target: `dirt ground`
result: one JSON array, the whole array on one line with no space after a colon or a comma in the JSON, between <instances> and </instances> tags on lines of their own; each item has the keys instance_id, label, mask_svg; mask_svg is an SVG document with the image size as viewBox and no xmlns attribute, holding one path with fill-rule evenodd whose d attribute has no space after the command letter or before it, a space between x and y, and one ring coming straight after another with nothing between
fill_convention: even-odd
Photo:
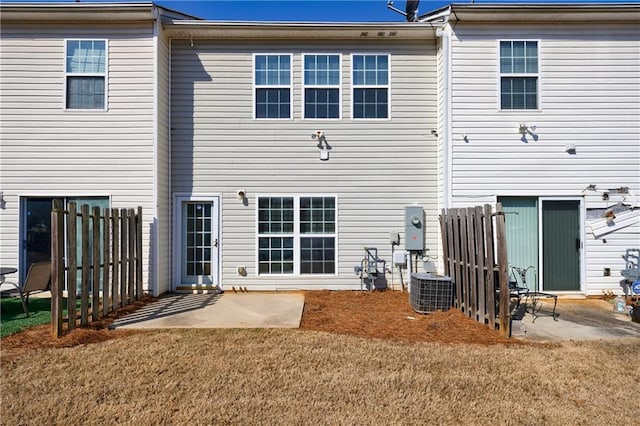
<instances>
[{"instance_id":1,"label":"dirt ground","mask_svg":"<svg viewBox=\"0 0 640 426\"><path fill-rule=\"evenodd\" d=\"M381 292L337 291L305 291L305 304L300 329L311 330L364 337L406 342L468 343L485 345L496 344L523 344L520 340L503 338L498 332L471 320L455 309L444 312L437 312L426 315L417 313L411 308L408 297L408 293L388 291ZM115 318L132 312L138 306L130 306L97 323L93 323L90 329L76 329L59 339L52 338L49 325L37 326L20 333L7 337L0 342L3 357L22 352L40 348L68 347L104 341L141 332L133 330L109 330L108 326Z\"/></svg>"}]
</instances>

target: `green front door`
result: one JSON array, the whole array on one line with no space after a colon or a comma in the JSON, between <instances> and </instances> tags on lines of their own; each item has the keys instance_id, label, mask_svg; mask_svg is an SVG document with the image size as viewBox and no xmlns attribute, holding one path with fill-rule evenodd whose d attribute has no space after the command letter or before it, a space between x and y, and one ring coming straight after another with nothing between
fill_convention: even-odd
<instances>
[{"instance_id":1,"label":"green front door","mask_svg":"<svg viewBox=\"0 0 640 426\"><path fill-rule=\"evenodd\" d=\"M580 291L580 250L581 246L580 229L579 201L573 200L542 200L542 231L543 285L544 291Z\"/></svg>"}]
</instances>

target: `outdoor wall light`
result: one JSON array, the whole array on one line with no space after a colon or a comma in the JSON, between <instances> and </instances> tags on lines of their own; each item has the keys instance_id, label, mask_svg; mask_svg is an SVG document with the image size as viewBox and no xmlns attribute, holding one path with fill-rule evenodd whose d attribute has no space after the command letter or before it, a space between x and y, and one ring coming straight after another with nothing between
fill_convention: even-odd
<instances>
[{"instance_id":1,"label":"outdoor wall light","mask_svg":"<svg viewBox=\"0 0 640 426\"><path fill-rule=\"evenodd\" d=\"M0 191L0 209L4 210L6 207L6 200L5 202L3 191Z\"/></svg>"},{"instance_id":2,"label":"outdoor wall light","mask_svg":"<svg viewBox=\"0 0 640 426\"><path fill-rule=\"evenodd\" d=\"M320 151L320 160L325 161L329 160L329 152L332 148L327 141L326 137L324 132L320 130L311 133L311 139L318 141L317 147Z\"/></svg>"},{"instance_id":3,"label":"outdoor wall light","mask_svg":"<svg viewBox=\"0 0 640 426\"><path fill-rule=\"evenodd\" d=\"M534 132L536 130L537 126L533 125L528 125L525 123L520 123L519 126L518 130L519 134L523 135Z\"/></svg>"},{"instance_id":4,"label":"outdoor wall light","mask_svg":"<svg viewBox=\"0 0 640 426\"><path fill-rule=\"evenodd\" d=\"M237 197L239 200L243 200L245 199L247 195L246 190L242 189L238 189L237 192Z\"/></svg>"}]
</instances>

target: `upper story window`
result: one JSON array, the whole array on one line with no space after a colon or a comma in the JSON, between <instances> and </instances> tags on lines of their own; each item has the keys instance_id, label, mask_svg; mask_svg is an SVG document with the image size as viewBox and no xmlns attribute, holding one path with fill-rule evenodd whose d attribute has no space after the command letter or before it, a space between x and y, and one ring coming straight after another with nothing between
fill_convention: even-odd
<instances>
[{"instance_id":1,"label":"upper story window","mask_svg":"<svg viewBox=\"0 0 640 426\"><path fill-rule=\"evenodd\" d=\"M311 197L291 196L282 197L275 196L271 197L258 197L258 274L336 274L336 198L331 196L315 196Z\"/></svg>"},{"instance_id":2,"label":"upper story window","mask_svg":"<svg viewBox=\"0 0 640 426\"><path fill-rule=\"evenodd\" d=\"M66 65L65 69L66 79L66 100L65 105L67 109L73 109L102 110L106 109L106 96L105 92L107 72L107 40L66 40Z\"/></svg>"},{"instance_id":3,"label":"upper story window","mask_svg":"<svg viewBox=\"0 0 640 426\"><path fill-rule=\"evenodd\" d=\"M287 119L291 118L291 55L254 55L254 62L255 106L255 118L260 119Z\"/></svg>"},{"instance_id":4,"label":"upper story window","mask_svg":"<svg viewBox=\"0 0 640 426\"><path fill-rule=\"evenodd\" d=\"M354 119L384 119L389 118L389 55L353 55L352 62L353 106L352 110Z\"/></svg>"},{"instance_id":5,"label":"upper story window","mask_svg":"<svg viewBox=\"0 0 640 426\"><path fill-rule=\"evenodd\" d=\"M309 119L336 119L340 118L341 103L340 98L341 70L340 72L341 57L337 54L322 54L318 55L312 54L308 54L303 56L304 70L303 76L304 92L304 118Z\"/></svg>"},{"instance_id":6,"label":"upper story window","mask_svg":"<svg viewBox=\"0 0 640 426\"><path fill-rule=\"evenodd\" d=\"M521 110L538 109L538 43L535 41L500 41L500 63L501 109L506 110Z\"/></svg>"}]
</instances>

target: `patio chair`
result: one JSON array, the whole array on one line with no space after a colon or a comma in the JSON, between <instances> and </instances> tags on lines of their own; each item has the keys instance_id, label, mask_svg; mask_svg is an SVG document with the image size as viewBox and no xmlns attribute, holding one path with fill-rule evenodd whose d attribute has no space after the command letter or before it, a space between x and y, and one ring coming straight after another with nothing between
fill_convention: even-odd
<instances>
[{"instance_id":1,"label":"patio chair","mask_svg":"<svg viewBox=\"0 0 640 426\"><path fill-rule=\"evenodd\" d=\"M8 285L17 291L19 297L20 297L24 313L29 317L28 304L29 296L31 293L47 291L49 288L51 273L51 266L50 262L40 262L38 263L31 264L25 281L22 286L10 281L3 281L2 286Z\"/></svg>"},{"instance_id":2,"label":"patio chair","mask_svg":"<svg viewBox=\"0 0 640 426\"><path fill-rule=\"evenodd\" d=\"M526 298L530 290L527 286L526 277L528 270L534 268L530 266L526 268L522 268L514 266L511 266L511 270L508 283L510 298L516 300L516 305L513 312L518 312L520 308L521 302L523 298Z\"/></svg>"}]
</instances>

